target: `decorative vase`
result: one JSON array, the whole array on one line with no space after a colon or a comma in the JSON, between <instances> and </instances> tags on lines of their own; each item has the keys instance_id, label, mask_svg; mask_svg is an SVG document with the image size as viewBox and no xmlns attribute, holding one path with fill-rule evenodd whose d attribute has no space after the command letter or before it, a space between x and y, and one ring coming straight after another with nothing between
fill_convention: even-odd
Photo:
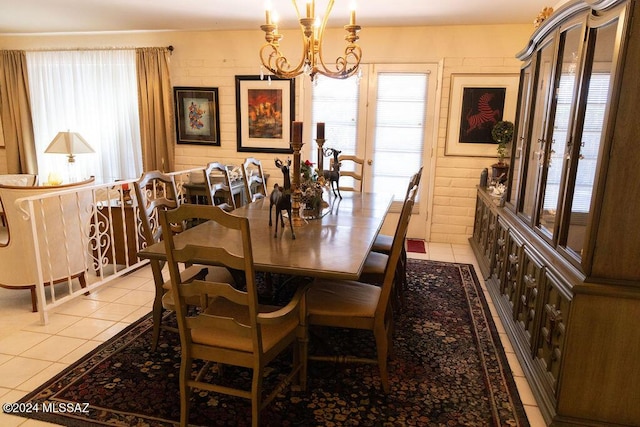
<instances>
[{"instance_id":1,"label":"decorative vase","mask_svg":"<svg viewBox=\"0 0 640 427\"><path fill-rule=\"evenodd\" d=\"M509 168L509 165L505 163L496 163L491 166L492 168L492 172L491 181L495 183L503 183L507 181L508 172Z\"/></svg>"}]
</instances>

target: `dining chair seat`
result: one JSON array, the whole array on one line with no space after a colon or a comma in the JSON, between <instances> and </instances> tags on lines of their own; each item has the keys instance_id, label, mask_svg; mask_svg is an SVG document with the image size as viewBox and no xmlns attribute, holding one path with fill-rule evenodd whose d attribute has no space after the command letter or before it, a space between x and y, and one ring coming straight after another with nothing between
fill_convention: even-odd
<instances>
[{"instance_id":1,"label":"dining chair seat","mask_svg":"<svg viewBox=\"0 0 640 427\"><path fill-rule=\"evenodd\" d=\"M204 327L196 328L191 329L191 338L193 343L214 347L242 351L248 353L253 351L254 346L251 335L240 336L236 333L225 330L213 330ZM273 350L291 334L295 334L295 330L299 327L299 322L297 317L292 316L277 324L265 324L261 326L261 334L263 350L266 354ZM250 324L250 314L247 306L234 303L222 298L217 298L205 310L205 314L231 318L242 324ZM258 314L274 314L283 307L264 305L258 305Z\"/></svg>"},{"instance_id":2,"label":"dining chair seat","mask_svg":"<svg viewBox=\"0 0 640 427\"><path fill-rule=\"evenodd\" d=\"M354 319L362 319L362 323L371 324L379 301L382 289L381 287L357 281L343 281L339 282L327 280L317 280L313 285L307 294L308 304L313 313L313 316L322 316L326 319L324 323L327 326L340 326L342 321L341 318L346 312L351 313ZM336 319L333 325L331 319Z\"/></svg>"},{"instance_id":3,"label":"dining chair seat","mask_svg":"<svg viewBox=\"0 0 640 427\"><path fill-rule=\"evenodd\" d=\"M393 241L393 236L385 234L378 234L376 238L372 247L372 252L387 253L391 252L391 248Z\"/></svg>"},{"instance_id":4,"label":"dining chair seat","mask_svg":"<svg viewBox=\"0 0 640 427\"><path fill-rule=\"evenodd\" d=\"M385 271L389 258L390 252L384 253L371 251L366 257L362 272L359 278L360 281L367 283L379 285L383 283ZM392 298L391 302L394 308L399 310L403 303L404 295L403 293L404 289L403 280L404 268L406 261L403 257L405 256L404 246L397 264L393 287Z\"/></svg>"}]
</instances>

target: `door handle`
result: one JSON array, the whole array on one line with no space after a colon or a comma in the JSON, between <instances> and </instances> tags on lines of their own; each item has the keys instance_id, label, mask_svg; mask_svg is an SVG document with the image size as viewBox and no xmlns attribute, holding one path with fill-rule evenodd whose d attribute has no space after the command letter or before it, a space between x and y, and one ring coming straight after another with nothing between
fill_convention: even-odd
<instances>
[{"instance_id":1,"label":"door handle","mask_svg":"<svg viewBox=\"0 0 640 427\"><path fill-rule=\"evenodd\" d=\"M368 159L370 160L367 160L367 163L369 166L372 165L372 160Z\"/></svg>"}]
</instances>

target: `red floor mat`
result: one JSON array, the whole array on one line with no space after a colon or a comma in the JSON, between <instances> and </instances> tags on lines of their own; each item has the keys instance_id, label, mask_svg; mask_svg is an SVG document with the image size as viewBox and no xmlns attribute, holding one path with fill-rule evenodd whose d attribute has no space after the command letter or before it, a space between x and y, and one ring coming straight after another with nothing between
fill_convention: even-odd
<instances>
[{"instance_id":1,"label":"red floor mat","mask_svg":"<svg viewBox=\"0 0 640 427\"><path fill-rule=\"evenodd\" d=\"M426 253L426 249L424 240L407 239L407 252L422 253Z\"/></svg>"}]
</instances>

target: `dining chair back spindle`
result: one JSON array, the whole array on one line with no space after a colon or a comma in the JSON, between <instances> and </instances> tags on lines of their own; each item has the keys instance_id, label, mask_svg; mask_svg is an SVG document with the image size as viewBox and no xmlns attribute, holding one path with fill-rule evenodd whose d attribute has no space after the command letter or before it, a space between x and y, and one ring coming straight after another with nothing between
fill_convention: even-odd
<instances>
[{"instance_id":1,"label":"dining chair back spindle","mask_svg":"<svg viewBox=\"0 0 640 427\"><path fill-rule=\"evenodd\" d=\"M232 250L217 246L214 240L204 245L187 244L177 248L172 235L165 236L165 245L171 280L171 290L175 298L175 306L181 343L180 390L180 426L188 426L190 393L193 388L245 398L251 400L252 425L258 427L261 410L293 379L298 378L305 388L306 365L305 286L298 289L291 301L285 307L278 307L259 305L253 258L251 236L248 219L230 214L211 206L182 204L178 209L162 212L162 224L181 223L190 219L206 220L225 230L226 240L234 242ZM193 359L253 369L250 390L234 388L220 384L216 376L212 382L205 382L202 375L192 376ZM217 265L244 272L246 290L236 289L230 282L200 279L184 284L178 267L178 263L195 263ZM266 366L281 353L293 346L293 368L266 397L262 398L262 385ZM188 300L194 298L209 302L202 311L187 311ZM209 364L205 362L204 369L208 369Z\"/></svg>"},{"instance_id":2,"label":"dining chair back spindle","mask_svg":"<svg viewBox=\"0 0 640 427\"><path fill-rule=\"evenodd\" d=\"M339 191L353 191L362 192L364 188L364 159L353 155L341 155L338 156L338 161L340 164L340 180L343 184L347 177L347 184L350 180L352 182L352 186L344 185L339 185Z\"/></svg>"},{"instance_id":3,"label":"dining chair back spindle","mask_svg":"<svg viewBox=\"0 0 640 427\"><path fill-rule=\"evenodd\" d=\"M249 202L255 201L259 198L267 197L268 194L266 186L266 180L260 160L253 158L246 158L242 166L242 170L245 188L246 197Z\"/></svg>"},{"instance_id":4,"label":"dining chair back spindle","mask_svg":"<svg viewBox=\"0 0 640 427\"><path fill-rule=\"evenodd\" d=\"M392 342L393 322L393 310L390 303L390 297L394 286L396 267L401 255L404 239L413 207L417 188L413 187L403 205L399 224L394 235L392 250L387 260L382 287L357 281L343 281L319 279L312 284L307 296L308 324L340 328L364 329L372 331L375 339L377 359L348 355L327 356L319 355L309 355L310 360L330 361L334 363L343 362L357 362L378 364L383 391L388 394L389 386L387 361Z\"/></svg>"},{"instance_id":5,"label":"dining chair back spindle","mask_svg":"<svg viewBox=\"0 0 640 427\"><path fill-rule=\"evenodd\" d=\"M235 199L232 194L230 178L226 166L218 162L209 162L203 172L207 199L209 204L213 206L218 206L229 213L236 208ZM222 202L216 203L216 201L223 198L226 200Z\"/></svg>"}]
</instances>

